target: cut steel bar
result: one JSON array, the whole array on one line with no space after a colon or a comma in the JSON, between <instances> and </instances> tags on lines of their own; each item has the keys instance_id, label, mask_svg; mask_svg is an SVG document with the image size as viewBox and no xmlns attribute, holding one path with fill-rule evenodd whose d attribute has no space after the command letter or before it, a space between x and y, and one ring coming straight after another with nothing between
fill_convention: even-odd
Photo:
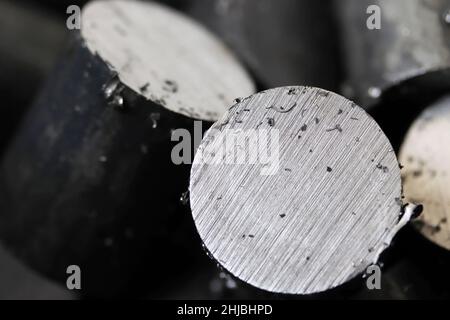
<instances>
[{"instance_id":1,"label":"cut steel bar","mask_svg":"<svg viewBox=\"0 0 450 320\"><path fill-rule=\"evenodd\" d=\"M247 74L220 41L195 22L161 5L136 1L93 1L83 11L81 33L75 38L71 51L52 76L24 122L19 133L10 146L0 167L0 233L3 240L15 253L44 274L65 282L68 265L79 265L83 274L83 294L109 296L131 288L134 283L143 284L144 275L154 268L165 268L168 252L179 258L191 253L184 249L169 249L171 243L188 244L191 240L182 238L180 231L189 217L182 214L184 209L179 200L182 193L188 189L190 164L175 165L171 157L172 148L177 142L170 141L173 130L183 129L194 135L194 120L202 120L205 129L223 113L234 98L253 93L254 86Z\"/></svg>"},{"instance_id":2,"label":"cut steel bar","mask_svg":"<svg viewBox=\"0 0 450 320\"><path fill-rule=\"evenodd\" d=\"M387 138L373 119L362 109L343 97L322 89L307 87L282 87L261 92L244 99L232 107L224 117L213 125L204 138L197 152L191 172L190 191L191 209L197 228L206 248L214 259L234 276L258 288L272 292L290 294L312 294L336 287L364 272L368 266L377 262L380 255L390 244L397 231L408 222L415 211L411 208L402 213L400 169L394 152Z\"/></svg>"},{"instance_id":3,"label":"cut steel bar","mask_svg":"<svg viewBox=\"0 0 450 320\"><path fill-rule=\"evenodd\" d=\"M415 225L425 237L442 247L450 251L450 148L450 96L446 96L425 109L412 124L402 145L399 158L401 163L404 167L402 171L404 190L406 201L424 204L424 213Z\"/></svg>"}]
</instances>

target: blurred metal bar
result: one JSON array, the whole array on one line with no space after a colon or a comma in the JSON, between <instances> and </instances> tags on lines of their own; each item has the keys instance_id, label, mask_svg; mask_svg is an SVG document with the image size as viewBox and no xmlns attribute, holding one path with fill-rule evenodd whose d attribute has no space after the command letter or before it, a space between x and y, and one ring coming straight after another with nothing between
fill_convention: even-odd
<instances>
[{"instance_id":1,"label":"blurred metal bar","mask_svg":"<svg viewBox=\"0 0 450 320\"><path fill-rule=\"evenodd\" d=\"M336 90L338 79L338 63L337 34L332 13L331 1L327 0L316 1L304 0L188 0L181 4L175 0L176 5L199 21L203 23L222 38L237 54L253 73L262 89L287 85L304 85L315 86L331 90Z\"/></svg>"},{"instance_id":2,"label":"blurred metal bar","mask_svg":"<svg viewBox=\"0 0 450 320\"><path fill-rule=\"evenodd\" d=\"M53 66L64 45L67 30L65 26L65 21L34 6L25 5L16 1L0 1L0 104L0 153L7 142L25 110L28 106L41 84L43 79Z\"/></svg>"},{"instance_id":3,"label":"blurred metal bar","mask_svg":"<svg viewBox=\"0 0 450 320\"><path fill-rule=\"evenodd\" d=\"M195 139L225 110L235 97L253 92L253 83L241 66L215 37L198 24L165 7L154 4L134 1L114 1L114 5L98 0L85 8L81 33L75 32L72 45L48 80L39 97L27 114L18 133L9 146L0 167L0 237L16 255L47 276L65 283L67 266L74 264L81 267L83 278L82 294L103 297L123 294L136 295L168 274L172 276L181 273L173 259L183 261L186 266L194 264L195 248L200 248L188 210L179 200L188 187L190 163L176 164L172 158L172 148L179 143L170 139L174 129L186 130L193 143L186 142L193 150ZM198 130L194 124L198 119L204 126ZM186 51L187 44L194 46ZM204 60L206 49L209 55Z\"/></svg>"},{"instance_id":4,"label":"blurred metal bar","mask_svg":"<svg viewBox=\"0 0 450 320\"><path fill-rule=\"evenodd\" d=\"M448 0L335 0L335 6L340 22L343 51L347 74L343 92L364 107L369 108L383 100L394 100L407 96L411 99L425 95L437 97L444 91L448 91L450 86L450 16L449 12L450 4ZM381 10L381 29L369 30L366 24L369 15L365 12L370 5L377 5Z\"/></svg>"}]
</instances>

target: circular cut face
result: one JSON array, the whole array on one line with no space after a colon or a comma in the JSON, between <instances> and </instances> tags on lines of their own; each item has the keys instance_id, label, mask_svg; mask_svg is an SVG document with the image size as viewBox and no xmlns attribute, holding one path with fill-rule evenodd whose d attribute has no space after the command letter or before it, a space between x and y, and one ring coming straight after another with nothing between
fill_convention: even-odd
<instances>
[{"instance_id":1,"label":"circular cut face","mask_svg":"<svg viewBox=\"0 0 450 320\"><path fill-rule=\"evenodd\" d=\"M379 255L392 238L391 232L398 222L401 205L401 181L398 163L389 141L374 120L359 107L342 97L321 89L306 87L284 87L261 92L243 100L231 108L225 116L208 131L196 155L191 173L190 194L192 213L199 233L207 249L220 264L235 276L259 288L274 292L294 294L308 294L322 291L338 286L364 271L371 264L377 261Z\"/></svg>"},{"instance_id":2,"label":"circular cut face","mask_svg":"<svg viewBox=\"0 0 450 320\"><path fill-rule=\"evenodd\" d=\"M96 53L116 71L121 81L135 91L175 112L198 119L214 121L221 116L236 97L246 96L254 92L254 86L248 75L227 48L209 32L195 22L170 9L151 2L129 1L94 1L85 7L82 14L82 35L90 51Z\"/></svg>"},{"instance_id":3,"label":"circular cut face","mask_svg":"<svg viewBox=\"0 0 450 320\"><path fill-rule=\"evenodd\" d=\"M419 203L424 205L424 211L416 224L422 234L435 243L450 250L450 141L450 95L428 108L421 114L411 126L403 143L400 154L400 162L404 167L402 171L404 190L406 201Z\"/></svg>"}]
</instances>

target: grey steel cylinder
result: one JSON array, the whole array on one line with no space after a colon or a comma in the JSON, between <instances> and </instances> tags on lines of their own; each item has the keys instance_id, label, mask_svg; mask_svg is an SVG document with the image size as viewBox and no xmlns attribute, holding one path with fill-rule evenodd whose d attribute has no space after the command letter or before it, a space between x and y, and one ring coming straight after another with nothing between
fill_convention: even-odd
<instances>
[{"instance_id":1,"label":"grey steel cylinder","mask_svg":"<svg viewBox=\"0 0 450 320\"><path fill-rule=\"evenodd\" d=\"M353 98L362 106L369 108L384 98L407 96L433 95L438 96L450 86L450 9L450 0L340 0L335 2L336 10L341 30L346 76L344 95ZM380 12L380 29L370 29L367 24L367 20L373 15L373 11L368 10L368 6L377 5Z\"/></svg>"},{"instance_id":2,"label":"grey steel cylinder","mask_svg":"<svg viewBox=\"0 0 450 320\"><path fill-rule=\"evenodd\" d=\"M300 0L188 0L178 7L219 35L250 69L262 88L269 88L288 85L304 85L315 86L335 91L338 82L337 77L338 61L337 36L332 32L336 30L332 13L332 2L328 0L316 1Z\"/></svg>"}]
</instances>

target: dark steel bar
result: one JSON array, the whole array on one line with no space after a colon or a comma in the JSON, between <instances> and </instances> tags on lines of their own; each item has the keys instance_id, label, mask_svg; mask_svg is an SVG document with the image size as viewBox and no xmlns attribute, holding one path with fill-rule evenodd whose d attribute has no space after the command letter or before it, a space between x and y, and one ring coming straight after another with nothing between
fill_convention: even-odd
<instances>
[{"instance_id":1,"label":"dark steel bar","mask_svg":"<svg viewBox=\"0 0 450 320\"><path fill-rule=\"evenodd\" d=\"M23 122L18 134L11 143L0 166L0 235L5 244L17 255L41 273L64 283L67 277L66 268L70 265L79 265L82 271L82 295L104 297L126 294L137 295L160 282L163 274L180 274L178 261L183 261L186 270L195 263L195 249L200 247L187 207L180 202L181 195L188 189L190 163L176 165L171 157L172 150L177 141L171 141L172 130L185 128L194 138L194 121L202 121L204 131L219 114L200 115L193 110L175 110L170 99L182 94L202 99L213 108L225 98L219 95L211 98L211 92L198 85L196 92L185 92L183 87L175 89L176 75L169 84L166 77L143 86L137 91L130 88L123 80L125 71L107 61L99 45L93 49L94 42L77 33L65 58L48 80L45 87ZM167 23L191 23L159 6L129 1L115 1L116 7L108 7L108 2L96 3L90 13L119 10L118 18L107 15L89 30L95 33L99 26L117 42L117 51L122 50L124 45L117 38L136 26L130 22L134 10L148 10L151 18L160 14L172 17ZM236 62L210 53L210 60L241 75L245 74ZM192 59L183 63L182 55L173 61L165 56L159 56L160 62L179 70L182 63L190 64ZM137 48L127 46L131 65L146 66L156 61L143 62L131 53ZM167 87L166 100L147 95L160 87ZM219 76L205 72L205 83L213 81L221 92ZM198 27L193 24L192 30L184 28L179 37L189 36ZM110 17L116 24L113 37L107 27ZM204 44L215 49L215 40L208 35ZM246 91L229 89L224 96L242 93ZM195 76L202 73L203 64L199 59L197 67ZM252 87L252 83L244 81L244 88ZM190 100L179 102L190 107ZM86 29L93 25L85 19ZM232 82L239 84L240 76ZM182 41L173 38L166 41Z\"/></svg>"},{"instance_id":2,"label":"dark steel bar","mask_svg":"<svg viewBox=\"0 0 450 320\"><path fill-rule=\"evenodd\" d=\"M203 23L222 38L250 69L263 89L287 85L305 85L316 86L331 90L335 90L338 84L338 62L337 35L332 10L331 1L285 0L230 0L226 1L214 0L190 0L181 3L175 1L176 5L199 21Z\"/></svg>"},{"instance_id":3,"label":"dark steel bar","mask_svg":"<svg viewBox=\"0 0 450 320\"><path fill-rule=\"evenodd\" d=\"M364 107L368 109L384 100L394 103L405 96L412 100L426 96L438 97L443 91L448 91L450 83L450 25L449 2L445 0L345 0L335 2L336 11L339 17L346 74L346 83L343 91L348 97L353 98ZM367 13L367 8L372 5L380 7L381 29L369 29L366 22L371 14Z\"/></svg>"}]
</instances>

